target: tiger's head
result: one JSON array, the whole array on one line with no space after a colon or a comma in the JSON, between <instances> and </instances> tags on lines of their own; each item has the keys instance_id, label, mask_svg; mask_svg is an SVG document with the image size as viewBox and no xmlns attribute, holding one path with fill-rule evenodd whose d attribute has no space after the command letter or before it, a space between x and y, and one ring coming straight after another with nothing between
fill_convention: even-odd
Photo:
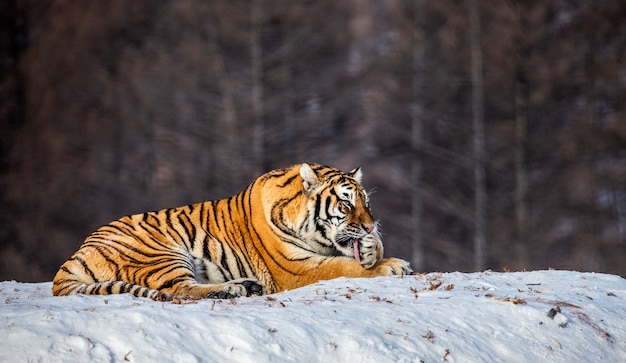
<instances>
[{"instance_id":1,"label":"tiger's head","mask_svg":"<svg viewBox=\"0 0 626 363\"><path fill-rule=\"evenodd\" d=\"M313 253L330 256L337 255L354 256L355 243L368 234L378 234L377 223L371 214L368 196L361 185L362 172L359 168L348 173L321 165L304 163L293 167L285 176L289 182L290 197L285 196L275 204L271 213L273 224L293 239L291 243L295 244L302 249L302 254Z\"/></svg>"}]
</instances>

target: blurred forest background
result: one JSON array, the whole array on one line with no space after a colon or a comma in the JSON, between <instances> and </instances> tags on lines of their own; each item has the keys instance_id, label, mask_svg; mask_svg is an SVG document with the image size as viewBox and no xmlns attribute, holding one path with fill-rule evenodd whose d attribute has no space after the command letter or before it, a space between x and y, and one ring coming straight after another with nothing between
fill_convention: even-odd
<instances>
[{"instance_id":1,"label":"blurred forest background","mask_svg":"<svg viewBox=\"0 0 626 363\"><path fill-rule=\"evenodd\" d=\"M626 1L620 0L495 1L461 0L176 1L0 0L0 280L48 281L91 231L119 216L235 195L264 171L306 161L327 164L347 171L362 166L365 187L371 190L374 215L381 220L387 255L410 259L416 271L564 268L626 275Z\"/></svg>"}]
</instances>

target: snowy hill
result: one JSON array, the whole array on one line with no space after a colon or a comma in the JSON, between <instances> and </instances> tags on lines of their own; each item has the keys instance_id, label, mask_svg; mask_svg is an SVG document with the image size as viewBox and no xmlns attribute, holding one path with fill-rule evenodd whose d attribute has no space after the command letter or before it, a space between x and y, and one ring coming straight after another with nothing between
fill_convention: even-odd
<instances>
[{"instance_id":1,"label":"snowy hill","mask_svg":"<svg viewBox=\"0 0 626 363\"><path fill-rule=\"evenodd\" d=\"M626 279L612 275L563 271L535 271L512 273L449 273L366 279L337 279L274 295L226 300L206 300L195 302L162 303L127 295L52 297L50 283L0 282L0 362L266 362L270 361L287 362L443 362L626 362Z\"/></svg>"}]
</instances>

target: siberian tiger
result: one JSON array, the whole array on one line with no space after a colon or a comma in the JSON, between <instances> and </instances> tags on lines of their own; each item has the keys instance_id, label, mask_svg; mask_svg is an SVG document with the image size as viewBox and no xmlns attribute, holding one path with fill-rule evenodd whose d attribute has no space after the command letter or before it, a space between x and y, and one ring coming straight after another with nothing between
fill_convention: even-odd
<instances>
[{"instance_id":1,"label":"siberian tiger","mask_svg":"<svg viewBox=\"0 0 626 363\"><path fill-rule=\"evenodd\" d=\"M90 235L73 255L61 266L54 279L53 295L129 293L136 296L165 301L174 299L227 298L274 293L338 277L366 277L410 274L409 262L394 258L383 259L383 247L377 225L370 212L368 194L362 189L360 168L348 173L321 165L305 163L264 174L251 183L244 191L230 198L123 217L100 228Z\"/></svg>"}]
</instances>

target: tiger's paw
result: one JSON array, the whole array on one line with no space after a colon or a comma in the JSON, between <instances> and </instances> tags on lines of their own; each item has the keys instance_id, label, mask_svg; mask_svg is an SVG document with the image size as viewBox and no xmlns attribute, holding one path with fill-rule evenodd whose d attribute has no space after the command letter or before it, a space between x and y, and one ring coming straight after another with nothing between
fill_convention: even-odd
<instances>
[{"instance_id":1,"label":"tiger's paw","mask_svg":"<svg viewBox=\"0 0 626 363\"><path fill-rule=\"evenodd\" d=\"M154 299L152 300L165 302L167 301L171 301L173 300L173 296L170 294L166 292L164 292L158 291L155 295L150 298Z\"/></svg>"},{"instance_id":2,"label":"tiger's paw","mask_svg":"<svg viewBox=\"0 0 626 363\"><path fill-rule=\"evenodd\" d=\"M206 296L206 298L221 299L228 299L237 297L244 296L248 297L252 295L262 295L264 288L256 279L251 279L243 278L234 280L221 284L223 288L222 290L209 292Z\"/></svg>"},{"instance_id":3,"label":"tiger's paw","mask_svg":"<svg viewBox=\"0 0 626 363\"><path fill-rule=\"evenodd\" d=\"M401 259L393 258L383 259L380 264L376 266L376 272L381 276L390 276L395 275L402 276L411 274L413 272L410 266L409 262Z\"/></svg>"},{"instance_id":4,"label":"tiger's paw","mask_svg":"<svg viewBox=\"0 0 626 363\"><path fill-rule=\"evenodd\" d=\"M376 234L366 234L363 238L359 240L357 244L358 248L358 256L357 261L366 269L370 269L375 266L377 262L381 260L383 256L383 246L379 236Z\"/></svg>"},{"instance_id":5,"label":"tiger's paw","mask_svg":"<svg viewBox=\"0 0 626 363\"><path fill-rule=\"evenodd\" d=\"M245 280L241 283L245 288L246 290L246 294L245 296L257 295L258 296L263 294L264 288L257 280L247 280L243 279Z\"/></svg>"}]
</instances>

